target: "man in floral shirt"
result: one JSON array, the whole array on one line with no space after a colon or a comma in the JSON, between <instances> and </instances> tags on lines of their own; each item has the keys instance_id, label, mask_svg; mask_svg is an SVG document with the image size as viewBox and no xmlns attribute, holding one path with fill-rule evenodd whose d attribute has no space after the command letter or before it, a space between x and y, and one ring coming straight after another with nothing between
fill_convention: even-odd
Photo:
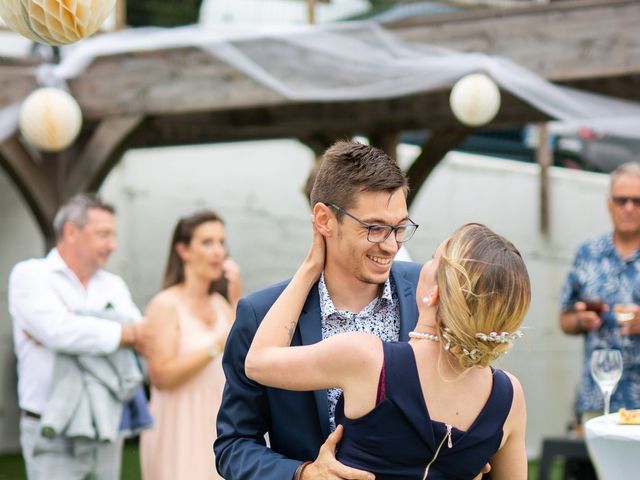
<instances>
[{"instance_id":1,"label":"man in floral shirt","mask_svg":"<svg viewBox=\"0 0 640 480\"><path fill-rule=\"evenodd\" d=\"M617 349L622 352L624 365L622 377L611 399L611 412L623 407L629 409L640 409L640 162L630 162L620 166L611 174L610 193L607 203L613 226L613 231L585 242L578 250L560 297L561 308L560 325L564 332L571 335L582 335L584 339L584 353L583 368L577 404L577 412L583 421L603 412L603 396L590 374L590 358L593 350L606 348ZM613 312L615 304L633 304L627 308L635 314L630 321L620 324L615 319Z\"/></svg>"}]
</instances>

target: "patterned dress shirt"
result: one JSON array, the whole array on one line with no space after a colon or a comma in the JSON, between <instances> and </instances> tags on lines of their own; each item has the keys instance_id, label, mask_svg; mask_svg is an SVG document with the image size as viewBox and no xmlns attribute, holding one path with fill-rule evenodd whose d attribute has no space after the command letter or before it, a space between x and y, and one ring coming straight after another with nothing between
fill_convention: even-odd
<instances>
[{"instance_id":1,"label":"patterned dress shirt","mask_svg":"<svg viewBox=\"0 0 640 480\"><path fill-rule=\"evenodd\" d=\"M337 310L328 292L323 273L318 284L322 323L322 338L325 339L340 333L351 332L363 332L375 335L384 341L395 341L399 340L400 324L400 318L399 303L395 284L390 278L385 282L381 295L374 300L358 313L351 312L344 310ZM330 388L328 392L329 416L331 432L335 430L335 407L342 390L337 388Z\"/></svg>"},{"instance_id":2,"label":"patterned dress shirt","mask_svg":"<svg viewBox=\"0 0 640 480\"><path fill-rule=\"evenodd\" d=\"M582 375L576 410L580 413L587 411L599 411L603 409L603 396L590 374L590 358L593 350L606 348L619 349L622 353L624 363L622 377L611 399L611 411L616 411L619 407L640 409L640 335L623 336L613 314L613 305L617 303L631 303L640 304L640 249L625 259L621 258L614 246L612 232L586 242L577 251L573 266L568 275L560 297L560 305L563 311L572 311L575 301L585 301L600 300L609 306L609 311L601 315L603 322L601 329L584 334L584 355Z\"/></svg>"}]
</instances>

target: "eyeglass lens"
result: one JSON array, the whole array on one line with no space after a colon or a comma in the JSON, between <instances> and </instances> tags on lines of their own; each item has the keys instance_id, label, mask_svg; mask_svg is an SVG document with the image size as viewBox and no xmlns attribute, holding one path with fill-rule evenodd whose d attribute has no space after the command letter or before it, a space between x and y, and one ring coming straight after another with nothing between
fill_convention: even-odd
<instances>
[{"instance_id":1,"label":"eyeglass lens","mask_svg":"<svg viewBox=\"0 0 640 480\"><path fill-rule=\"evenodd\" d=\"M417 229L417 225L408 224L394 227L383 225L369 227L368 240L375 243L380 243L385 241L395 229L395 239L399 242L406 242L411 238Z\"/></svg>"},{"instance_id":2,"label":"eyeglass lens","mask_svg":"<svg viewBox=\"0 0 640 480\"><path fill-rule=\"evenodd\" d=\"M628 202L632 202L633 206L636 207L640 207L640 197L633 197L614 196L612 199L613 203L619 206L623 206L627 204Z\"/></svg>"}]
</instances>

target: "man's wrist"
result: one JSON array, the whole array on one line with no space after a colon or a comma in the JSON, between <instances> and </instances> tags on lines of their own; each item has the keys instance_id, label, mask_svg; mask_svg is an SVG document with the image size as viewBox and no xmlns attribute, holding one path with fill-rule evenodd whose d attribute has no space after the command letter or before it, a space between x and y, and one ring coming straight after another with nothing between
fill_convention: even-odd
<instances>
[{"instance_id":1,"label":"man's wrist","mask_svg":"<svg viewBox=\"0 0 640 480\"><path fill-rule=\"evenodd\" d=\"M314 463L311 461L306 461L299 465L294 474L294 480L302 480L303 471L306 467L312 463Z\"/></svg>"},{"instance_id":2,"label":"man's wrist","mask_svg":"<svg viewBox=\"0 0 640 480\"><path fill-rule=\"evenodd\" d=\"M120 342L121 346L134 346L136 342L137 338L137 331L134 325L123 325L121 335L121 340Z\"/></svg>"}]
</instances>

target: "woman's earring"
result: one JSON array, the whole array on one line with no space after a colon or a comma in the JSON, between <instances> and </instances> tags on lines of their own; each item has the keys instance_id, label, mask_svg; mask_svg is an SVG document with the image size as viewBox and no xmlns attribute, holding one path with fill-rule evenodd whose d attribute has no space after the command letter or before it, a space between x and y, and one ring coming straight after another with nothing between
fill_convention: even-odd
<instances>
[{"instance_id":1,"label":"woman's earring","mask_svg":"<svg viewBox=\"0 0 640 480\"><path fill-rule=\"evenodd\" d=\"M428 304L426 305L431 306L432 300L432 295L428 295L422 298L422 303L424 304Z\"/></svg>"}]
</instances>

